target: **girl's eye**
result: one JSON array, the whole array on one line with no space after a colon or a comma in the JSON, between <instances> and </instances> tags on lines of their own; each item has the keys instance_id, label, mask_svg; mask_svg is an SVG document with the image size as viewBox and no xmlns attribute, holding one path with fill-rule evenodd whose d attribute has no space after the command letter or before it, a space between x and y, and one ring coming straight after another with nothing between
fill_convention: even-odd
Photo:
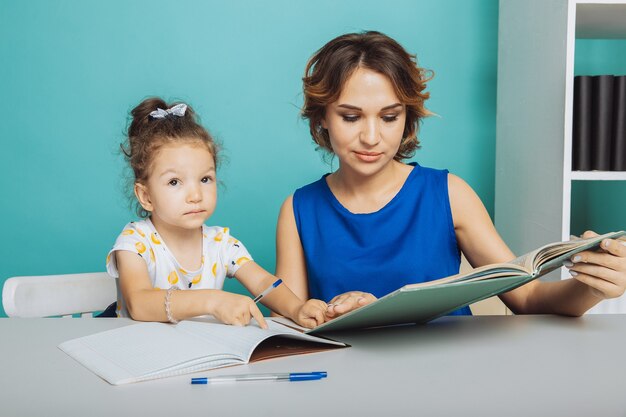
<instances>
[{"instance_id":1,"label":"girl's eye","mask_svg":"<svg viewBox=\"0 0 626 417\"><path fill-rule=\"evenodd\" d=\"M207 176L205 178L204 176L201 180L202 183L209 183L213 181L213 179L211 177Z\"/></svg>"},{"instance_id":2,"label":"girl's eye","mask_svg":"<svg viewBox=\"0 0 626 417\"><path fill-rule=\"evenodd\" d=\"M398 116L396 115L386 115L382 117L383 121L387 123L395 122L398 118Z\"/></svg>"},{"instance_id":3,"label":"girl's eye","mask_svg":"<svg viewBox=\"0 0 626 417\"><path fill-rule=\"evenodd\" d=\"M173 186L174 186L178 185L179 181L177 179L173 179L168 182L168 185Z\"/></svg>"},{"instance_id":4,"label":"girl's eye","mask_svg":"<svg viewBox=\"0 0 626 417\"><path fill-rule=\"evenodd\" d=\"M345 122L347 122L351 123L356 122L359 118L359 116L357 115L343 115L342 117Z\"/></svg>"}]
</instances>

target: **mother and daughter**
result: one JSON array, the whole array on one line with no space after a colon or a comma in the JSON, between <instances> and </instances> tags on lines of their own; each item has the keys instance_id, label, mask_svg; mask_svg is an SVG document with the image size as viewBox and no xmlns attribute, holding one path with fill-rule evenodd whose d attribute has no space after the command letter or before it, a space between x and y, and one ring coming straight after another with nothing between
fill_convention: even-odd
<instances>
[{"instance_id":1,"label":"mother and daughter","mask_svg":"<svg viewBox=\"0 0 626 417\"><path fill-rule=\"evenodd\" d=\"M127 223L106 260L108 273L119 278L117 315L145 321L176 321L208 313L227 324L246 325L254 318L262 328L267 326L253 299L221 290L226 277L236 277L254 296L273 286L278 286L261 300L274 312L310 328L366 304L406 284L433 280L458 273L461 250L473 267L508 261L515 257L497 233L482 202L467 183L449 172L404 163L419 147L417 132L420 121L430 114L424 104L430 95L425 91L428 73L417 65L415 58L393 39L376 31L342 35L325 44L308 62L303 80L304 103L302 114L308 120L314 143L338 159L338 169L299 189L282 204L278 221L276 277L256 264L242 243L232 236L226 227L204 225L216 207L218 148L210 135L200 124L192 108L183 103L167 103L157 98L147 99L132 110L127 142L123 149L133 171L138 213L143 220ZM514 313L550 313L579 316L603 299L621 296L626 288L626 244L615 240L604 240L600 251L579 253L566 265L575 279L553 282L534 281L499 296ZM467 306L452 314L471 314Z\"/></svg>"}]
</instances>

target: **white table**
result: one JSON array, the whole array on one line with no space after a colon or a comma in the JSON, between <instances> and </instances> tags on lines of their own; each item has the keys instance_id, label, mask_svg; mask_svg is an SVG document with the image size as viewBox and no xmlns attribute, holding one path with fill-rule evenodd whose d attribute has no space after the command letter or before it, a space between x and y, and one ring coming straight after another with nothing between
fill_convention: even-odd
<instances>
[{"instance_id":1,"label":"white table","mask_svg":"<svg viewBox=\"0 0 626 417\"><path fill-rule=\"evenodd\" d=\"M626 315L591 315L577 319L549 316L446 317L422 326L408 326L334 334L333 338L352 344L350 349L283 358L193 375L262 372L328 371L328 379L305 382L256 382L209 386L189 385L191 375L112 387L55 347L62 341L133 323L125 319L0 319L0 417L34 416L168 416L175 417L210 416L403 416L574 416L595 417L626 416Z\"/></svg>"}]
</instances>

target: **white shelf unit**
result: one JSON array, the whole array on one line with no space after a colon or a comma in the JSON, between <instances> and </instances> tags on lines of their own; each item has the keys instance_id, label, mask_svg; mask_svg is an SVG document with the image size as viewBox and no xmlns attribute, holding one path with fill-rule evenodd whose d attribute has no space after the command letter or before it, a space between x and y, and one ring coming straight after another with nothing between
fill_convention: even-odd
<instances>
[{"instance_id":1,"label":"white shelf unit","mask_svg":"<svg viewBox=\"0 0 626 417\"><path fill-rule=\"evenodd\" d=\"M626 180L626 172L600 171L571 171L570 178L573 182L574 180L583 181L622 181Z\"/></svg>"},{"instance_id":2,"label":"white shelf unit","mask_svg":"<svg viewBox=\"0 0 626 417\"><path fill-rule=\"evenodd\" d=\"M626 180L626 172L580 172L571 170L573 88L575 38L626 39L626 1L560 0L499 0L499 40L498 63L495 221L497 229L515 253L524 253L547 242L566 240L570 235L572 181ZM560 275L554 273L547 279L559 279Z\"/></svg>"}]
</instances>

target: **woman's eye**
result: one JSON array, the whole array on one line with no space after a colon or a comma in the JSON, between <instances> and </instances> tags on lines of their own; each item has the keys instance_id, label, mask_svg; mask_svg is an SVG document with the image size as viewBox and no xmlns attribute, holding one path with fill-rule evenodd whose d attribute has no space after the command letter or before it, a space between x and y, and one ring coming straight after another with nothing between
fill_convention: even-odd
<instances>
[{"instance_id":1,"label":"woman's eye","mask_svg":"<svg viewBox=\"0 0 626 417\"><path fill-rule=\"evenodd\" d=\"M344 121L351 123L356 122L359 118L359 116L355 115L343 115L342 117Z\"/></svg>"},{"instance_id":2,"label":"woman's eye","mask_svg":"<svg viewBox=\"0 0 626 417\"><path fill-rule=\"evenodd\" d=\"M398 118L398 116L396 115L386 115L382 117L383 121L389 123L396 121Z\"/></svg>"},{"instance_id":3,"label":"woman's eye","mask_svg":"<svg viewBox=\"0 0 626 417\"><path fill-rule=\"evenodd\" d=\"M173 179L168 182L168 185L173 186L174 186L178 185L179 181L177 179Z\"/></svg>"},{"instance_id":4,"label":"woman's eye","mask_svg":"<svg viewBox=\"0 0 626 417\"><path fill-rule=\"evenodd\" d=\"M201 180L202 183L209 183L213 181L213 179L211 177L207 176L205 178L204 176Z\"/></svg>"}]
</instances>

